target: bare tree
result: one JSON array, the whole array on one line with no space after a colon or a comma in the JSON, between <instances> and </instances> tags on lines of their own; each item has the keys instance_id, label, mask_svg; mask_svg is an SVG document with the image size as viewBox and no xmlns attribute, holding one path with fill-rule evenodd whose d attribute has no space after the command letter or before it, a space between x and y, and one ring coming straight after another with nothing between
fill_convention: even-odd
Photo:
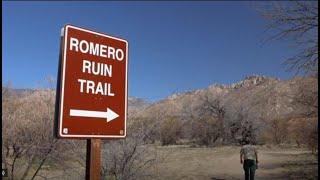
<instances>
[{"instance_id":1,"label":"bare tree","mask_svg":"<svg viewBox=\"0 0 320 180\"><path fill-rule=\"evenodd\" d=\"M4 147L6 150L5 157L5 162L9 170L10 179L18 178L21 179L33 179L40 174L40 171L47 160L53 154L57 147L57 139L53 139L51 128L47 128L53 123L54 96L54 91L43 91L39 90L31 93L23 97L17 98L3 99L2 118L3 119L2 123L4 128L3 135Z\"/></svg>"},{"instance_id":2,"label":"bare tree","mask_svg":"<svg viewBox=\"0 0 320 180\"><path fill-rule=\"evenodd\" d=\"M303 147L301 146L305 145L313 152L311 153L315 153L317 152L318 142L318 121L317 117L315 118L296 118L290 119L288 129L288 136L296 143L298 147Z\"/></svg>"},{"instance_id":3,"label":"bare tree","mask_svg":"<svg viewBox=\"0 0 320 180\"><path fill-rule=\"evenodd\" d=\"M230 137L229 142L233 143L235 142L238 144L243 144L243 142L248 141L252 143L257 143L257 133L258 129L257 125L253 122L252 118L249 118L250 115L248 111L248 108L240 107L237 110L231 114L230 120L227 125L229 131L228 133Z\"/></svg>"},{"instance_id":4,"label":"bare tree","mask_svg":"<svg viewBox=\"0 0 320 180\"><path fill-rule=\"evenodd\" d=\"M130 124L130 131L125 139L113 141L109 141L104 143L103 156L103 161L101 175L103 179L110 179L110 178L118 180L143 179L154 179L155 175L151 169L160 159L158 155L154 145L147 144L144 140L147 139L144 137L148 136L144 130L138 126ZM148 127L148 128L152 128L152 125Z\"/></svg>"},{"instance_id":5,"label":"bare tree","mask_svg":"<svg viewBox=\"0 0 320 180\"><path fill-rule=\"evenodd\" d=\"M209 113L208 115L213 117L217 119L219 128L221 132L221 137L223 141L225 140L225 136L224 135L226 134L225 129L225 116L226 110L224 106L222 105L220 97L212 98L207 94L205 94L205 95L203 98L203 107L204 113L202 114L206 114L205 112Z\"/></svg>"},{"instance_id":6,"label":"bare tree","mask_svg":"<svg viewBox=\"0 0 320 180\"><path fill-rule=\"evenodd\" d=\"M210 147L214 146L218 139L222 137L222 132L220 128L218 119L215 118L211 116L201 116L203 117L199 118L195 121L194 121L192 126L193 128L191 132L192 136L192 137L195 141L195 144L203 146L202 145L209 147Z\"/></svg>"},{"instance_id":7,"label":"bare tree","mask_svg":"<svg viewBox=\"0 0 320 180\"><path fill-rule=\"evenodd\" d=\"M196 140L196 143L201 145L212 146L220 138L222 142L225 141L225 124L224 119L225 113L225 109L223 106L219 97L213 97L206 93L201 98L201 102L195 109L197 115L198 113L198 118L194 121L192 123L192 138Z\"/></svg>"},{"instance_id":8,"label":"bare tree","mask_svg":"<svg viewBox=\"0 0 320 180\"><path fill-rule=\"evenodd\" d=\"M296 95L292 97L294 105L305 107L307 108L307 112L306 116L309 117L318 117L318 78L312 77L309 78L299 82L299 88L298 86Z\"/></svg>"},{"instance_id":9,"label":"bare tree","mask_svg":"<svg viewBox=\"0 0 320 180\"><path fill-rule=\"evenodd\" d=\"M275 144L279 144L283 143L287 140L288 134L288 123L286 119L275 118L273 119L272 119L270 124L271 128L271 133L273 141Z\"/></svg>"},{"instance_id":10,"label":"bare tree","mask_svg":"<svg viewBox=\"0 0 320 180\"><path fill-rule=\"evenodd\" d=\"M160 140L162 145L167 145L176 144L181 135L182 131L182 127L181 120L177 117L171 116L169 116L161 123L160 128Z\"/></svg>"},{"instance_id":11,"label":"bare tree","mask_svg":"<svg viewBox=\"0 0 320 180\"><path fill-rule=\"evenodd\" d=\"M318 1L289 1L287 2L274 2L269 6L264 6L262 10L260 10L262 14L270 23L268 26L268 30L273 30L273 35L267 40L291 40L297 47L299 51L296 55L286 60L284 63L289 71L295 71L296 73L315 74L317 75L318 71L318 5Z\"/></svg>"}]
</instances>

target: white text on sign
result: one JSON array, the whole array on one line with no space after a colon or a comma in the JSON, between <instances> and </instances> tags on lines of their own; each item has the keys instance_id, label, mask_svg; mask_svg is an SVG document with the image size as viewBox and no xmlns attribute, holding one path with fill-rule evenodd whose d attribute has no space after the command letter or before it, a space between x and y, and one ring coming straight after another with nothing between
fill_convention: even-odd
<instances>
[{"instance_id":1,"label":"white text on sign","mask_svg":"<svg viewBox=\"0 0 320 180\"><path fill-rule=\"evenodd\" d=\"M124 58L124 53L122 49L117 49L113 47L99 44L98 43L88 42L85 40L83 40L79 41L78 39L71 37L70 40L70 46L69 50L72 50L78 52L80 49L80 52L85 54L89 53L89 54L106 58L115 60L122 61Z\"/></svg>"},{"instance_id":2,"label":"white text on sign","mask_svg":"<svg viewBox=\"0 0 320 180\"><path fill-rule=\"evenodd\" d=\"M98 56L112 60L122 61L124 58L124 53L122 49L118 49L111 46L104 45L96 43L85 41L87 40L79 40L76 38L71 37L69 44L69 50L72 51ZM90 80L82 79L78 79L79 86L79 90L81 93L94 94L98 94L106 96L116 96L112 91L112 87L111 83L103 82L97 82ZM84 59L82 61L82 73L85 73L99 76L112 77L112 65L104 63L91 61Z\"/></svg>"}]
</instances>

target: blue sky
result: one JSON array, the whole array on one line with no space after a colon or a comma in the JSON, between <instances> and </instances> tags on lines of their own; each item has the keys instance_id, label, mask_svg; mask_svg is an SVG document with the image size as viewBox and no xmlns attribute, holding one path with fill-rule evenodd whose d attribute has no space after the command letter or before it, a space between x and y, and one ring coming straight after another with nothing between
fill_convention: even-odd
<instances>
[{"instance_id":1,"label":"blue sky","mask_svg":"<svg viewBox=\"0 0 320 180\"><path fill-rule=\"evenodd\" d=\"M57 1L55 2L3 2L2 63L2 83L6 84L10 81L15 88L34 88L40 85L47 76L57 77L60 29L67 23L127 39L129 43L129 95L138 97L153 101L161 99L173 93L203 88L215 83L229 84L241 80L247 75L256 74L288 79L293 75L285 71L282 64L283 60L293 55L295 51L285 42L273 41L263 45L262 40L269 35L265 32L266 22L253 7L252 3L244 2L158 2L154 1L150 2L69 2Z\"/></svg>"}]
</instances>

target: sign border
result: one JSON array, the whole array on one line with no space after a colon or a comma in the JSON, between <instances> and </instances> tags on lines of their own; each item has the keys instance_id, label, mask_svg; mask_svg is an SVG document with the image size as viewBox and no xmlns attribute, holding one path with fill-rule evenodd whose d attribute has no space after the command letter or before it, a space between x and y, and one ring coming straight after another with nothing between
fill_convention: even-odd
<instances>
[{"instance_id":1,"label":"sign border","mask_svg":"<svg viewBox=\"0 0 320 180\"><path fill-rule=\"evenodd\" d=\"M63 49L62 54L63 56L61 65L62 67L62 72L58 72L63 75L62 76L60 81L60 85L62 85L60 88L59 108L58 127L58 134L60 138L112 138L125 138L127 133L126 125L128 102L127 104L128 99L127 95L128 95L128 48L128 42L127 40L116 37L109 36L109 35L97 32L83 28L68 24L66 24L62 29L61 36L63 36ZM64 134L62 133L63 111L63 107L65 79L66 56L67 41L68 29L69 27L82 31L113 39L127 43L126 44L126 72L125 79L126 77L125 88L125 103L124 128L124 135L72 135Z\"/></svg>"}]
</instances>

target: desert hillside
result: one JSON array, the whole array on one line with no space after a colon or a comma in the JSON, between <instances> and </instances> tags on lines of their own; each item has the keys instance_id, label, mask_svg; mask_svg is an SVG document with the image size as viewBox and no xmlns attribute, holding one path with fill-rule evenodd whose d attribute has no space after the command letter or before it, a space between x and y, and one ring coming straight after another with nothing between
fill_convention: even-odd
<instances>
[{"instance_id":1,"label":"desert hillside","mask_svg":"<svg viewBox=\"0 0 320 180\"><path fill-rule=\"evenodd\" d=\"M186 92L177 93L157 102L151 103L136 97L129 97L128 102L129 113L127 127L128 132L126 139L115 141L103 141L102 177L109 177L119 176L119 179L147 179L151 177L178 179L184 178L199 179L238 179L241 174L241 167L237 165L232 166L234 171L221 172L216 161L207 161L206 158L220 159L221 164L226 165L230 162L238 162L238 149L244 140L249 140L261 148L263 163L257 175L260 179L279 178L286 176L299 179L306 177L316 178L315 172L317 172L314 154L317 154L318 136L318 79L313 77L298 77L287 80L283 80L262 76L248 76L241 81L228 85L215 84L203 89ZM83 179L85 163L85 141L75 140L58 140L53 135L53 129L55 102L55 90L49 89L14 89L2 86L2 140L3 166L10 170L12 177L23 178L38 176L75 179ZM298 159L293 157L292 152L296 153L301 159L307 152L308 160L308 169L298 174L293 172L302 165L297 163ZM197 172L193 174L183 171L186 167ZM213 166L214 170L206 169L207 165ZM283 155L282 160L277 157L278 153ZM281 165L279 169L267 169ZM187 167L183 166L187 163L191 164ZM178 171L171 171L174 167Z\"/></svg>"}]
</instances>

